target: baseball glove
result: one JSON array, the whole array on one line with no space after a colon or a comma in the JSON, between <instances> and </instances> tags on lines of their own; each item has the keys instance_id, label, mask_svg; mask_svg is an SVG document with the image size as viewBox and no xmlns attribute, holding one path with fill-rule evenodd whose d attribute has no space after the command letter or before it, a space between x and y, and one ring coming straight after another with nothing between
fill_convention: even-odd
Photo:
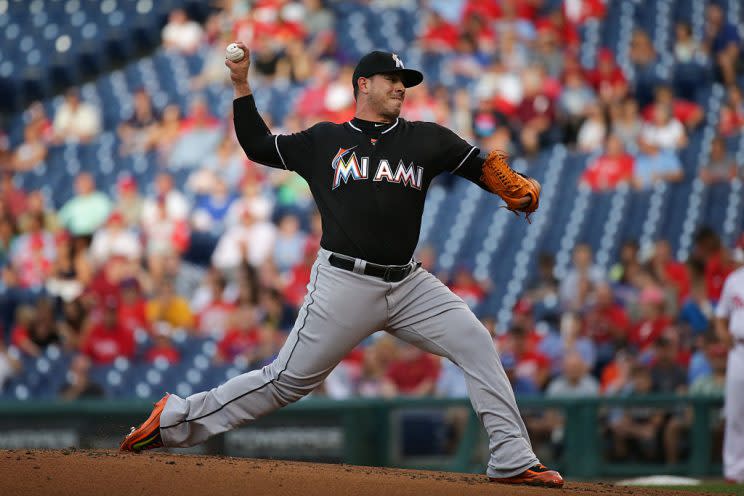
<instances>
[{"instance_id":1,"label":"baseball glove","mask_svg":"<svg viewBox=\"0 0 744 496\"><path fill-rule=\"evenodd\" d=\"M524 212L529 223L529 216L538 209L541 186L537 180L517 172L510 168L507 162L508 157L503 151L493 150L487 157L482 167L481 181L487 186L489 190L502 198L506 203L506 208L512 211L519 216L519 212ZM530 201L525 204L524 197L530 197Z\"/></svg>"}]
</instances>

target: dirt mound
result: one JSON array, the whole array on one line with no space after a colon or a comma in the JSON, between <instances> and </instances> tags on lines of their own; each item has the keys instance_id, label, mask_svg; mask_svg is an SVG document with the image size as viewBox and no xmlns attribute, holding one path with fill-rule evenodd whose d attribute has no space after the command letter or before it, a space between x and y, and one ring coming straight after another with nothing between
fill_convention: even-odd
<instances>
[{"instance_id":1,"label":"dirt mound","mask_svg":"<svg viewBox=\"0 0 744 496\"><path fill-rule=\"evenodd\" d=\"M689 492L614 487L608 484L569 483L561 491L505 486L489 483L484 476L476 475L352 466L219 457L209 457L160 453L127 454L106 450L69 450L16 450L0 451L0 492L4 495L34 495L73 494L77 496L94 495L116 496L133 494L195 496L257 495L306 496L320 496L354 494L359 496L376 495L392 496L405 495L539 495L552 494L588 496L594 494L648 495L671 495L690 496Z\"/></svg>"}]
</instances>

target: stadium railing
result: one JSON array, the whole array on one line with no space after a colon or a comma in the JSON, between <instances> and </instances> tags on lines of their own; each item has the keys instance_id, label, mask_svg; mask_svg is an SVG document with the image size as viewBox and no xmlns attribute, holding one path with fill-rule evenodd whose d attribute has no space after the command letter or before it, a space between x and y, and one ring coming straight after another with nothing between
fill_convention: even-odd
<instances>
[{"instance_id":1,"label":"stadium railing","mask_svg":"<svg viewBox=\"0 0 744 496\"><path fill-rule=\"evenodd\" d=\"M202 445L177 452L301 460L466 472L484 472L487 460L487 440L480 422L467 399L414 398L333 400L322 398L308 398L253 423L212 439ZM724 398L668 395L651 395L634 397L607 397L564 399L522 397L517 400L524 415L554 409L562 412L565 422L560 455L550 463L574 479L662 474L681 474L693 476L713 476L721 474L721 464L714 459L711 423ZM71 448L110 449L115 447L129 427L141 421L151 408L151 403L139 401L120 401L83 400L74 402L46 401L0 402L0 449L45 448ZM654 408L671 414L691 408L693 419L684 442L688 456L677 464L613 461L606 456L607 439L604 419L610 410L630 407ZM466 413L463 427L456 443L446 452L416 447L442 435L440 427L447 413L458 409ZM412 437L405 429L417 431Z\"/></svg>"}]
</instances>

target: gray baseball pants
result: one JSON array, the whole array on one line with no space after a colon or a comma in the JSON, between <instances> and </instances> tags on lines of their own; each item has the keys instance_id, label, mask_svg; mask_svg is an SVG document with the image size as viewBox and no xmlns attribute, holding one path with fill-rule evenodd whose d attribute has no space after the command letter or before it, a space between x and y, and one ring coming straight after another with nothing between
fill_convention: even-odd
<instances>
[{"instance_id":1,"label":"gray baseball pants","mask_svg":"<svg viewBox=\"0 0 744 496\"><path fill-rule=\"evenodd\" d=\"M383 330L428 352L450 359L464 371L470 399L489 436L490 459L487 474L492 477L508 477L517 474L538 463L516 404L514 395L489 333L462 300L430 273L420 268L396 283L334 267L327 261L332 252L321 249L312 270L308 291L294 327L274 362L261 369L242 374L211 390L182 398L171 394L160 418L160 431L165 447L187 447L201 443L211 437L250 422L298 400L315 389L349 351L374 332Z\"/></svg>"}]
</instances>

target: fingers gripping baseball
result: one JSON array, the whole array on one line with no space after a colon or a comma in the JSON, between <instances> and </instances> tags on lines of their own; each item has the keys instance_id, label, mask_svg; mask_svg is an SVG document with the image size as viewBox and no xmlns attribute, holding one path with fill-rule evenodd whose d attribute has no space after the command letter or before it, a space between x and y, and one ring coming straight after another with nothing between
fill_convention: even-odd
<instances>
[{"instance_id":1,"label":"fingers gripping baseball","mask_svg":"<svg viewBox=\"0 0 744 496\"><path fill-rule=\"evenodd\" d=\"M225 64L230 70L230 78L234 85L246 84L248 79L248 74L250 63L250 52L247 46L242 41L238 41L227 46ZM241 50L243 54L242 58L239 58L240 54Z\"/></svg>"}]
</instances>

